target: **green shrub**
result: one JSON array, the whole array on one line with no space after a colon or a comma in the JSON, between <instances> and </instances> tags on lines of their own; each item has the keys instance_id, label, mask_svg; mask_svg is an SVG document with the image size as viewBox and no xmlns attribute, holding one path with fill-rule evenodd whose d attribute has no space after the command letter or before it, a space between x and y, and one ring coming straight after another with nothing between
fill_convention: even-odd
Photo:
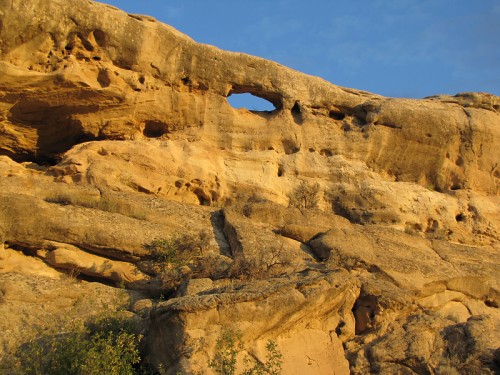
<instances>
[{"instance_id":1,"label":"green shrub","mask_svg":"<svg viewBox=\"0 0 500 375\"><path fill-rule=\"evenodd\" d=\"M209 367L213 369L218 375L232 375L236 374L237 360L238 355L244 348L242 341L242 336L241 332L236 332L232 330L224 330L217 341L213 359L209 363ZM280 375L282 370L282 355L274 341L269 340L266 345L267 354L265 363L256 361L247 356L244 360L246 368L241 375Z\"/></svg>"},{"instance_id":2,"label":"green shrub","mask_svg":"<svg viewBox=\"0 0 500 375\"><path fill-rule=\"evenodd\" d=\"M269 340L266 345L267 354L266 355L266 363L257 362L251 367L244 371L243 375L280 375L282 370L282 355L277 346L276 342ZM247 358L247 363L249 362Z\"/></svg>"},{"instance_id":3,"label":"green shrub","mask_svg":"<svg viewBox=\"0 0 500 375\"><path fill-rule=\"evenodd\" d=\"M145 248L149 250L152 257L154 261L161 262L167 262L172 263L177 260L178 250L177 243L177 239L173 237L167 238L159 238L154 240L149 244L145 245Z\"/></svg>"},{"instance_id":4,"label":"green shrub","mask_svg":"<svg viewBox=\"0 0 500 375\"><path fill-rule=\"evenodd\" d=\"M201 231L196 235L188 234L176 235L165 238L154 239L150 244L145 245L145 248L149 250L153 260L157 262L165 262L170 263L176 266L181 266L186 264L194 257L202 255L205 248L209 245L210 237L208 231Z\"/></svg>"},{"instance_id":5,"label":"green shrub","mask_svg":"<svg viewBox=\"0 0 500 375\"><path fill-rule=\"evenodd\" d=\"M117 315L108 315L93 320L85 325L76 323L62 330L53 329L36 336L19 348L15 355L15 363L12 370L14 374L37 375L41 374L62 375L92 375L102 374L121 375L136 374L134 367L140 360L138 345L141 337L134 333L133 327L128 320Z\"/></svg>"},{"instance_id":6,"label":"green shrub","mask_svg":"<svg viewBox=\"0 0 500 375\"><path fill-rule=\"evenodd\" d=\"M236 370L237 358L240 351L243 350L242 337L241 333L237 333L231 330L224 330L217 341L215 354L213 359L209 363L209 367L213 369L218 375L234 375Z\"/></svg>"}]
</instances>

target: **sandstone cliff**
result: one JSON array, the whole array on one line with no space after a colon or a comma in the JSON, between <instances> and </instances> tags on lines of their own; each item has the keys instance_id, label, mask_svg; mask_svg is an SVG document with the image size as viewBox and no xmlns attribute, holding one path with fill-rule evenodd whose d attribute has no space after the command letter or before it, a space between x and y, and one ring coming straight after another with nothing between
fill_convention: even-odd
<instances>
[{"instance_id":1,"label":"sandstone cliff","mask_svg":"<svg viewBox=\"0 0 500 375\"><path fill-rule=\"evenodd\" d=\"M65 287L59 276L67 272L83 281L66 285L76 301L89 293L116 294L106 283L124 288L136 304L132 309L145 328L144 350L153 366L163 366L168 373L206 371L219 335L228 327L242 333L246 352L255 361L264 361L266 340L274 340L282 353L284 374L394 373L421 374L445 373L447 367L463 373L498 369L500 275L500 98L486 93L466 93L415 100L389 98L332 84L263 59L201 44L148 16L127 14L113 7L87 0L0 0L0 307L14 324L36 297L27 292L11 297L39 279L42 297L51 313L64 304L47 290ZM273 112L232 108L227 97L247 92L273 103ZM24 337L18 329L12 337L2 339L1 352L8 356ZM178 253L175 262L157 249L175 238ZM40 320L44 310L32 309L28 327ZM88 314L88 307L78 307L76 314Z\"/></svg>"}]
</instances>

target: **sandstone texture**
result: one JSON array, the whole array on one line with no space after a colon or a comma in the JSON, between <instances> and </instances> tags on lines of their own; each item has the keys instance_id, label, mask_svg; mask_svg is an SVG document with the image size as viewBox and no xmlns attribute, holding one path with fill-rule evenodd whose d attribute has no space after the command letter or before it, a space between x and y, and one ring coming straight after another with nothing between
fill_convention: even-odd
<instances>
[{"instance_id":1,"label":"sandstone texture","mask_svg":"<svg viewBox=\"0 0 500 375\"><path fill-rule=\"evenodd\" d=\"M166 343L160 346L151 344L153 358L163 363L178 363L178 369L187 372L204 370L223 327L242 330L245 340L252 341L251 356L265 362L264 348L267 339L276 339L284 357L283 372L289 374L320 373L332 373L345 374L349 373L349 365L343 353L342 342L333 333L339 324L348 326L354 336L354 328L351 308L359 294L359 286L356 279L348 277L348 273L345 271L322 274L304 275L298 279L290 278L273 279L246 284L235 284L206 292L172 299L158 305L151 315L151 335L149 339L156 344L160 342ZM184 336L182 342L177 345L164 346L177 341L179 332ZM228 322L222 327L221 322Z\"/></svg>"},{"instance_id":2,"label":"sandstone texture","mask_svg":"<svg viewBox=\"0 0 500 375\"><path fill-rule=\"evenodd\" d=\"M9 356L36 329L45 325L44 315L87 317L125 295L132 316L141 322L144 361L168 374L216 373L208 365L216 355L218 339L228 330L241 336L243 344L237 367L242 372L244 357L253 363L266 362L266 342L273 341L282 355L282 374L478 374L499 372L500 332L500 98L483 92L432 96L422 99L395 99L332 84L263 59L201 44L148 16L128 14L110 6L88 0L0 0L0 307L1 315L0 356ZM232 108L227 97L245 92L267 100L276 107L271 112Z\"/></svg>"}]
</instances>

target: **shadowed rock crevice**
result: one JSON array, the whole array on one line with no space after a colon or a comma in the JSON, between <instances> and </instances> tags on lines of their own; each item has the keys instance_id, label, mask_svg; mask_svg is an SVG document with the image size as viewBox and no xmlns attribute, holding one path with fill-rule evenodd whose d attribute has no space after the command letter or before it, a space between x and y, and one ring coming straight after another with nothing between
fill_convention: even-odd
<instances>
[{"instance_id":1,"label":"shadowed rock crevice","mask_svg":"<svg viewBox=\"0 0 500 375\"><path fill-rule=\"evenodd\" d=\"M230 244L225 234L224 229L224 219L223 210L218 210L220 211L215 211L211 212L210 219L212 226L214 234L215 239L219 247L220 254L227 256L231 256L232 253Z\"/></svg>"},{"instance_id":2,"label":"shadowed rock crevice","mask_svg":"<svg viewBox=\"0 0 500 375\"><path fill-rule=\"evenodd\" d=\"M158 138L168 133L169 132L169 128L168 124L158 121L151 120L147 120L144 124L144 128L143 133L146 137L151 138Z\"/></svg>"},{"instance_id":3,"label":"shadowed rock crevice","mask_svg":"<svg viewBox=\"0 0 500 375\"><path fill-rule=\"evenodd\" d=\"M291 113L294 120L296 124L301 125L303 122L303 116L299 101L296 101L293 106L291 110Z\"/></svg>"},{"instance_id":4,"label":"shadowed rock crevice","mask_svg":"<svg viewBox=\"0 0 500 375\"><path fill-rule=\"evenodd\" d=\"M346 114L339 110L330 110L329 113L329 117L335 120L340 121L345 119L346 115Z\"/></svg>"}]
</instances>

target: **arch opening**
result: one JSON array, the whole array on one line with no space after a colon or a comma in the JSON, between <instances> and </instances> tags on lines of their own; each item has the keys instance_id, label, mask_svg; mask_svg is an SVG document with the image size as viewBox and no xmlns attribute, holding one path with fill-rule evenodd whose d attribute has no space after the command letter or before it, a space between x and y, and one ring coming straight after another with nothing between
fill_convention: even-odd
<instances>
[{"instance_id":1,"label":"arch opening","mask_svg":"<svg viewBox=\"0 0 500 375\"><path fill-rule=\"evenodd\" d=\"M252 112L271 112L277 109L277 108L272 102L268 100L250 93L230 93L227 98L228 102L233 108L238 109L244 108Z\"/></svg>"}]
</instances>

